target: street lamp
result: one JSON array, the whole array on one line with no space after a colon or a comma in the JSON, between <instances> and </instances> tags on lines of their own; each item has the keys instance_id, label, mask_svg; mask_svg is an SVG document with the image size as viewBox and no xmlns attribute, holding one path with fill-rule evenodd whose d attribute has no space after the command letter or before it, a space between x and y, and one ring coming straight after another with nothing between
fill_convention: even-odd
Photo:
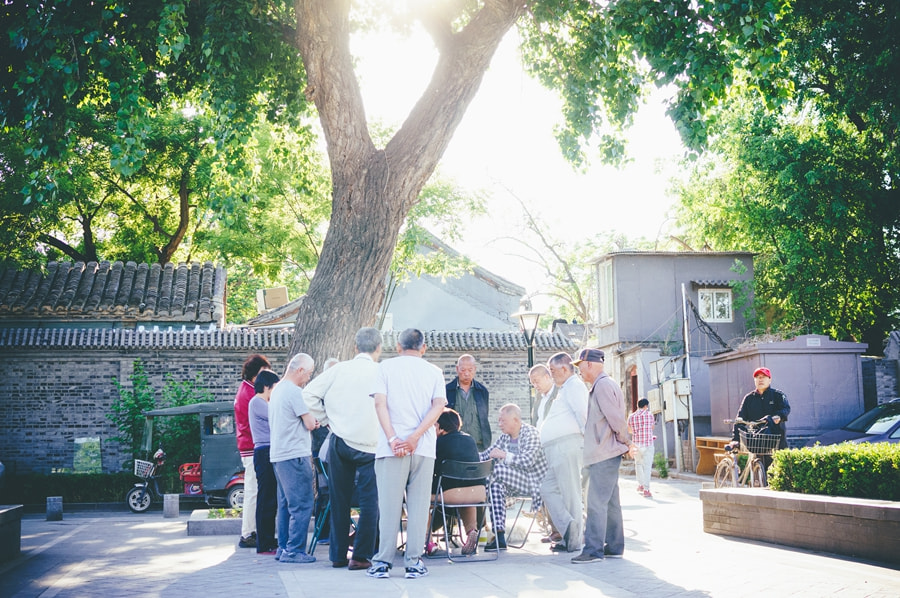
<instances>
[{"instance_id":1,"label":"street lamp","mask_svg":"<svg viewBox=\"0 0 900 598\"><path fill-rule=\"evenodd\" d=\"M511 315L518 318L520 323L520 329L523 333L528 351L528 366L529 370L534 364L534 342L539 321L542 312L530 311L520 311Z\"/></svg>"},{"instance_id":2,"label":"street lamp","mask_svg":"<svg viewBox=\"0 0 900 598\"><path fill-rule=\"evenodd\" d=\"M523 310L511 315L518 318L520 323L520 329L523 333L527 348L528 354L528 367L529 373L534 364L534 342L541 312ZM529 383L530 391L530 398L529 411L534 419L534 410L534 389ZM532 424L537 423L532 420Z\"/></svg>"}]
</instances>

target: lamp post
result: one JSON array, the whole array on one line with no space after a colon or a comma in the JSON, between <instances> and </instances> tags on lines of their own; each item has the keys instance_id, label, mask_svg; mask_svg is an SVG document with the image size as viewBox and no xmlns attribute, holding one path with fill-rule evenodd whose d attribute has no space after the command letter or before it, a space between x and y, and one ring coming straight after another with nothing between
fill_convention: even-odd
<instances>
[{"instance_id":1,"label":"lamp post","mask_svg":"<svg viewBox=\"0 0 900 598\"><path fill-rule=\"evenodd\" d=\"M517 317L520 323L520 329L523 334L527 348L528 362L528 371L534 366L534 342L541 312L523 310L511 315ZM529 413L533 414L534 390L529 384L530 390L529 409Z\"/></svg>"}]
</instances>

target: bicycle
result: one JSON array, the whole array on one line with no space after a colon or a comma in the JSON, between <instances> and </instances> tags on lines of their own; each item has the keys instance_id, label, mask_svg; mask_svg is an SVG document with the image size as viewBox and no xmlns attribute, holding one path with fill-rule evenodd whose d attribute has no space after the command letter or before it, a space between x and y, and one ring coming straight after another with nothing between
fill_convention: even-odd
<instances>
[{"instance_id":1,"label":"bicycle","mask_svg":"<svg viewBox=\"0 0 900 598\"><path fill-rule=\"evenodd\" d=\"M740 448L732 446L730 450L726 448L725 456L718 463L714 476L715 487L767 487L766 471L761 457L771 455L777 448L780 441L780 435L764 433L758 430L767 424L766 418L752 423L739 418L732 420L723 420L727 424L743 424L748 429L739 431L740 443ZM747 456L746 466L741 470L738 458L742 454Z\"/></svg>"}]
</instances>

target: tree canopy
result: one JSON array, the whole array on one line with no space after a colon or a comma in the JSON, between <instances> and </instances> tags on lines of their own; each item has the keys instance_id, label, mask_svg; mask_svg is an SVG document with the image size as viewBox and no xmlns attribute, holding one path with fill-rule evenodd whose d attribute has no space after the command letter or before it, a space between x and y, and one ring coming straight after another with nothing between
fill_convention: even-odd
<instances>
[{"instance_id":1,"label":"tree canopy","mask_svg":"<svg viewBox=\"0 0 900 598\"><path fill-rule=\"evenodd\" d=\"M796 2L785 21L787 78L798 93L773 110L753 94L737 87L720 110L718 131L710 142L710 151L695 165L680 192L686 211L682 219L694 243L721 250L738 249L756 251L756 325L768 330L797 330L868 343L871 353L880 353L886 335L900 324L900 214L897 141L900 86L894 73L898 71L897 41L900 30L900 10L894 2L830 2Z\"/></svg>"},{"instance_id":2,"label":"tree canopy","mask_svg":"<svg viewBox=\"0 0 900 598\"><path fill-rule=\"evenodd\" d=\"M331 175L331 217L315 271L299 313L293 348L316 356L348 354L356 327L372 323L384 296L386 275L405 217L413 209L477 90L499 42L514 25L521 27L524 59L536 75L563 96L565 122L558 135L565 154L576 163L597 149L608 158L620 157L622 132L649 86L669 84L679 91L669 111L689 145L700 148L708 135L709 115L740 72L751 85L773 99L787 92L774 75L784 56L780 22L789 6L786 0L719 2L632 0L609 1L440 0L399 5L385 1L313 0L259 4L256 0L86 3L72 0L48 4L24 0L3 6L11 40L0 77L3 126L22 134L23 188L31 201L52 201L61 159L78 146L73 130L86 106L105 115L115 140L110 147L109 167L124 177L136 173L149 158L151 118L187 97L209 112L212 147L229 157L229 169L244 169L241 152L260 113L269 121L301 127L312 103L322 126ZM400 128L383 147L373 142L349 46L354 27L388 23L424 27L440 53L430 83Z\"/></svg>"}]
</instances>

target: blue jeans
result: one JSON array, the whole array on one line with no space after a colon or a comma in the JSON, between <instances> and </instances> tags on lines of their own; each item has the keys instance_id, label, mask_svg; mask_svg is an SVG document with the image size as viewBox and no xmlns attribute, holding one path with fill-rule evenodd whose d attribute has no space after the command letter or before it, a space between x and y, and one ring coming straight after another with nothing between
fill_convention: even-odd
<instances>
[{"instance_id":1,"label":"blue jeans","mask_svg":"<svg viewBox=\"0 0 900 598\"><path fill-rule=\"evenodd\" d=\"M585 532L583 553L603 557L604 549L613 554L624 554L624 526L619 496L618 479L619 469L622 457L620 456L589 465L587 469L589 478L587 505L587 518Z\"/></svg>"},{"instance_id":2,"label":"blue jeans","mask_svg":"<svg viewBox=\"0 0 900 598\"><path fill-rule=\"evenodd\" d=\"M310 456L306 456L273 463L278 485L277 532L279 546L287 553L305 553L309 526L314 504L313 481L313 470Z\"/></svg>"},{"instance_id":3,"label":"blue jeans","mask_svg":"<svg viewBox=\"0 0 900 598\"><path fill-rule=\"evenodd\" d=\"M329 449L328 458L331 507L330 514L331 531L330 536L329 557L332 562L346 561L349 542L350 512L355 480L356 484L359 517L353 551L353 559L357 561L370 560L374 554L378 520L378 501L376 480L374 467L375 455L350 448L339 436L333 435Z\"/></svg>"}]
</instances>

